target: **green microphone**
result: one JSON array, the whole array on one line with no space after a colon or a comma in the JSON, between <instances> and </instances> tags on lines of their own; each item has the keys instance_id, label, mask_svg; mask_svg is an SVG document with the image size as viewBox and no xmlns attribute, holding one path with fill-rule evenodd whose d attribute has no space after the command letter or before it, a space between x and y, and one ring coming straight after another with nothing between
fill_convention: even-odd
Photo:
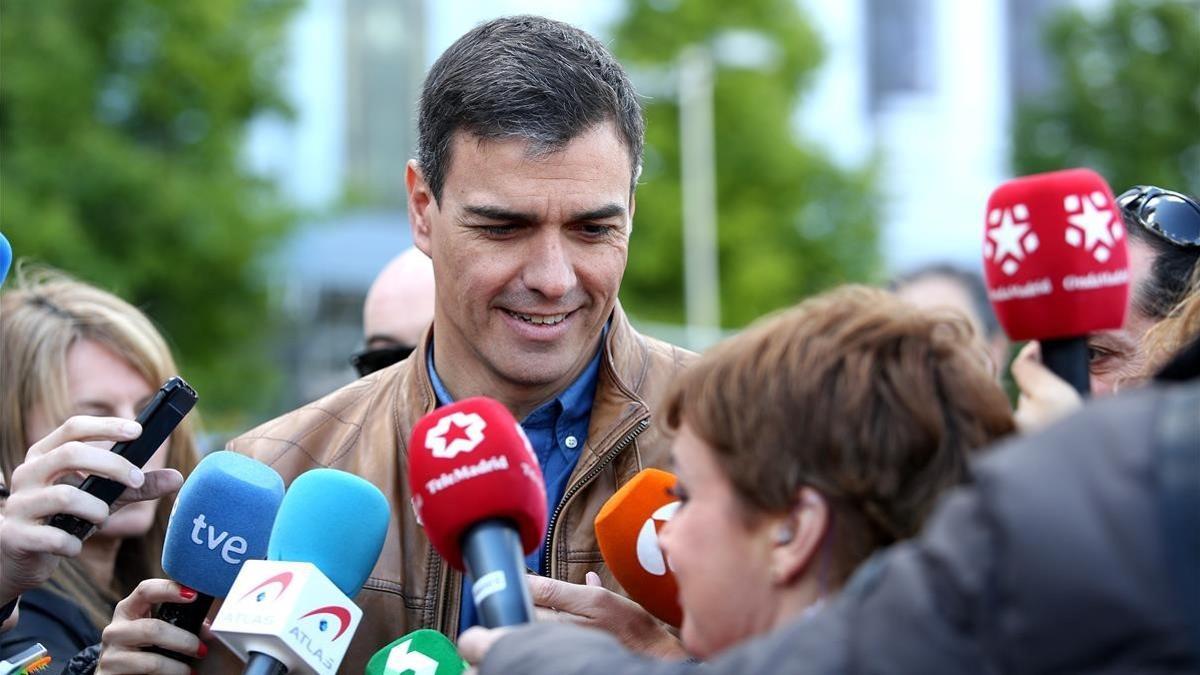
<instances>
[{"instance_id":1,"label":"green microphone","mask_svg":"<svg viewBox=\"0 0 1200 675\"><path fill-rule=\"evenodd\" d=\"M454 644L438 631L427 629L420 629L397 639L374 654L369 661L365 671L365 675L460 675L468 668L468 664L460 657Z\"/></svg>"}]
</instances>

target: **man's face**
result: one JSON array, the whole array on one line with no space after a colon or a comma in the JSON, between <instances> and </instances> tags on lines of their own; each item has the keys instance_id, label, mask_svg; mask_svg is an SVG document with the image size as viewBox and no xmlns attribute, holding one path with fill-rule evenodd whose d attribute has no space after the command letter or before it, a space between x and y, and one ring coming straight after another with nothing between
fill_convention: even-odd
<instances>
[{"instance_id":1,"label":"man's face","mask_svg":"<svg viewBox=\"0 0 1200 675\"><path fill-rule=\"evenodd\" d=\"M1147 246L1130 239L1128 245L1130 268L1130 291L1124 323L1120 329L1090 334L1087 341L1089 357L1090 385L1093 394L1099 396L1115 393L1119 387L1135 384L1144 377L1145 361L1141 342L1147 331L1157 322L1137 309L1134 299L1138 290L1150 275L1155 253Z\"/></svg>"},{"instance_id":2,"label":"man's face","mask_svg":"<svg viewBox=\"0 0 1200 675\"><path fill-rule=\"evenodd\" d=\"M436 202L414 162L408 168L409 211L416 245L432 258L436 280L435 355L437 371L450 384L475 390L456 393L501 395L505 391L558 391L566 387L593 357L602 329L614 306L626 262L633 207L629 155L614 126L607 122L579 135L557 153L533 157L525 140L485 140L460 132L455 134L441 199Z\"/></svg>"}]
</instances>

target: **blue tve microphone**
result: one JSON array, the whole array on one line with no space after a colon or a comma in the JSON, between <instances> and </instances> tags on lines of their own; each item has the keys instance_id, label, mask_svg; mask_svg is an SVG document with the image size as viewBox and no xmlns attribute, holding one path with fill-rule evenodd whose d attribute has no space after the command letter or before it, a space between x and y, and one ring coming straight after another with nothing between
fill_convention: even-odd
<instances>
[{"instance_id":1,"label":"blue tve microphone","mask_svg":"<svg viewBox=\"0 0 1200 675\"><path fill-rule=\"evenodd\" d=\"M243 673L278 675L293 670L334 675L362 617L362 611L349 599L357 595L377 561L387 533L391 512L387 499L373 484L355 475L331 469L313 469L293 480L282 502L270 538L266 561L249 563L243 569L213 622L212 631L248 664Z\"/></svg>"},{"instance_id":2,"label":"blue tve microphone","mask_svg":"<svg viewBox=\"0 0 1200 675\"><path fill-rule=\"evenodd\" d=\"M2 286L10 267L12 260L12 249L7 239L0 232L0 286Z\"/></svg>"},{"instance_id":3,"label":"blue tve microphone","mask_svg":"<svg viewBox=\"0 0 1200 675\"><path fill-rule=\"evenodd\" d=\"M197 465L182 487L175 501L164 542L162 566L171 579L198 592L198 597L191 603L164 603L155 614L157 618L197 634L215 598L225 597L246 560L265 559L271 532L284 495L284 484L279 474L264 464L248 457L228 451L218 451L208 455ZM161 651L185 663L188 657Z\"/></svg>"}]
</instances>

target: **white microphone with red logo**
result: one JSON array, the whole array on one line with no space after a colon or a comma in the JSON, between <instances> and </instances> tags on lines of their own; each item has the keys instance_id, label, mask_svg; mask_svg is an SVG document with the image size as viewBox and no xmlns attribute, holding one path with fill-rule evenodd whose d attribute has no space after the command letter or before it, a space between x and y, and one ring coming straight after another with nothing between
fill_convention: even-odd
<instances>
[{"instance_id":1,"label":"white microphone with red logo","mask_svg":"<svg viewBox=\"0 0 1200 675\"><path fill-rule=\"evenodd\" d=\"M350 599L358 593L378 559L388 528L390 510L387 500L374 484L351 474L330 469L314 469L295 479L282 500L268 545L268 560L245 561L212 625L213 633L247 663L244 674L279 675L286 673L334 675L362 618L362 612Z\"/></svg>"},{"instance_id":2,"label":"white microphone with red logo","mask_svg":"<svg viewBox=\"0 0 1200 675\"><path fill-rule=\"evenodd\" d=\"M1000 323L1013 341L1039 340L1044 364L1082 393L1088 393L1089 381L1086 336L1093 332L1120 328L1124 322L1130 275L1123 224L1109 185L1096 173L1086 169L1072 169L1013 179L997 188L988 199L983 241L983 261L988 293Z\"/></svg>"}]
</instances>

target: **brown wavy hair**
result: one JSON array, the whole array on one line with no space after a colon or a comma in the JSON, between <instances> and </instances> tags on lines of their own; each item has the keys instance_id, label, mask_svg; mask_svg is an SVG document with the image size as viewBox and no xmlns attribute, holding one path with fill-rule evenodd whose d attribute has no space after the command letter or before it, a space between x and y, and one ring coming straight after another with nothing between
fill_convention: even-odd
<instances>
[{"instance_id":1,"label":"brown wavy hair","mask_svg":"<svg viewBox=\"0 0 1200 675\"><path fill-rule=\"evenodd\" d=\"M27 427L31 409L43 404L50 418L61 424L70 414L66 364L68 349L82 338L99 342L121 356L155 388L178 371L165 339L143 313L117 296L47 268L21 269L13 286L0 294L0 412L0 472L6 485L11 485L12 471L23 461L27 451ZM174 495L160 499L152 528L145 536L125 539L118 550L112 587L100 588L77 560L63 560L47 585L51 590L77 603L99 630L111 621L113 605L147 578L162 577L161 556L167 522L174 502ZM185 418L169 439L166 465L187 476L198 461L192 414Z\"/></svg>"},{"instance_id":2,"label":"brown wavy hair","mask_svg":"<svg viewBox=\"0 0 1200 675\"><path fill-rule=\"evenodd\" d=\"M968 322L957 314L923 311L883 290L849 285L816 297L762 321L710 350L676 380L662 407L668 432L685 424L710 446L749 518L791 511L801 487L809 486L821 493L832 507L830 581L838 585L875 549L916 534L941 495L968 477L968 454L1015 430L1007 396L993 378L987 357Z\"/></svg>"}]
</instances>

